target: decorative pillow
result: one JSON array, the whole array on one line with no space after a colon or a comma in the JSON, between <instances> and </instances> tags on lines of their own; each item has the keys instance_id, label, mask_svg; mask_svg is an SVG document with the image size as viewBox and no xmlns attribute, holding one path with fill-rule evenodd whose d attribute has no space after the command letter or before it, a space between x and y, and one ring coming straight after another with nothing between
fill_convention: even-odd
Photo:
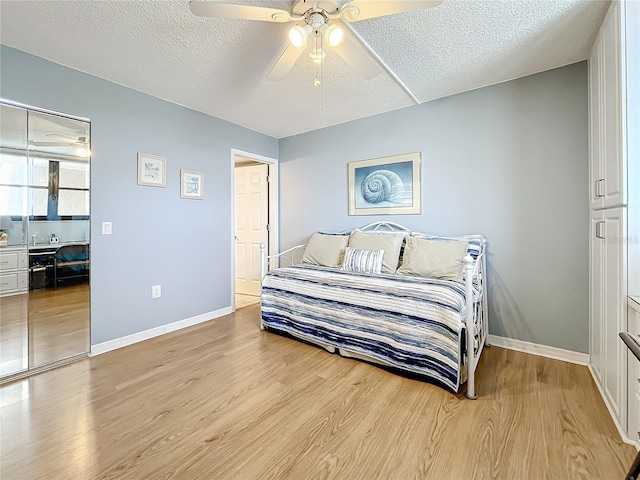
<instances>
[{"instance_id":1,"label":"decorative pillow","mask_svg":"<svg viewBox=\"0 0 640 480\"><path fill-rule=\"evenodd\" d=\"M402 234L369 234L358 230L354 230L349 238L348 246L355 249L375 251L376 250L384 250L384 254L382 266L382 272L389 273L395 273L397 269L399 260L400 252L405 236Z\"/></svg>"},{"instance_id":2,"label":"decorative pillow","mask_svg":"<svg viewBox=\"0 0 640 480\"><path fill-rule=\"evenodd\" d=\"M340 267L342 263L344 252L350 237L347 235L339 235L323 234L316 231L311 237L305 249L302 259L302 263L331 267Z\"/></svg>"},{"instance_id":3,"label":"decorative pillow","mask_svg":"<svg viewBox=\"0 0 640 480\"><path fill-rule=\"evenodd\" d=\"M446 237L429 234L412 233L413 237L427 239L437 241L467 241L468 243L467 254L471 256L475 260L480 253L484 239L483 235L464 235L453 237Z\"/></svg>"},{"instance_id":4,"label":"decorative pillow","mask_svg":"<svg viewBox=\"0 0 640 480\"><path fill-rule=\"evenodd\" d=\"M468 241L454 241L428 240L413 236L408 238L404 251L403 262L398 270L399 274L417 274L422 276L446 280L463 281L462 272L463 260L467 253Z\"/></svg>"},{"instance_id":5,"label":"decorative pillow","mask_svg":"<svg viewBox=\"0 0 640 480\"><path fill-rule=\"evenodd\" d=\"M341 269L342 271L364 273L380 274L384 255L384 250L378 250L374 251L355 249L350 247L346 247L344 258Z\"/></svg>"}]
</instances>

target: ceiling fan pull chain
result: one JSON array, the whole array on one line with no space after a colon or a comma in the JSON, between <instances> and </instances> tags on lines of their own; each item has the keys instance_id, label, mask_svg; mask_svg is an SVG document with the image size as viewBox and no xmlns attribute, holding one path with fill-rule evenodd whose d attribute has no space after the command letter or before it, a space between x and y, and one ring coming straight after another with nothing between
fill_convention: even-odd
<instances>
[{"instance_id":1,"label":"ceiling fan pull chain","mask_svg":"<svg viewBox=\"0 0 640 480\"><path fill-rule=\"evenodd\" d=\"M314 64L315 75L314 82L315 88L321 84L318 73L320 68L322 64L322 55L323 53L319 44L321 37L318 33L318 31L315 31L314 40L314 45L312 51L310 55Z\"/></svg>"},{"instance_id":2,"label":"ceiling fan pull chain","mask_svg":"<svg viewBox=\"0 0 640 480\"><path fill-rule=\"evenodd\" d=\"M324 49L323 36L320 31L316 30L314 40L314 47L311 55L315 68L314 87L320 87L320 103L321 111L324 111L324 98L323 94L324 90L324 71L323 67L325 54Z\"/></svg>"},{"instance_id":3,"label":"ceiling fan pull chain","mask_svg":"<svg viewBox=\"0 0 640 480\"><path fill-rule=\"evenodd\" d=\"M320 64L320 72L321 80L320 78L321 84L321 89L320 93L321 103L321 111L324 111L324 59L323 57L322 60ZM320 38L321 48L323 52L323 56L324 58L324 35L320 34L319 36Z\"/></svg>"}]
</instances>

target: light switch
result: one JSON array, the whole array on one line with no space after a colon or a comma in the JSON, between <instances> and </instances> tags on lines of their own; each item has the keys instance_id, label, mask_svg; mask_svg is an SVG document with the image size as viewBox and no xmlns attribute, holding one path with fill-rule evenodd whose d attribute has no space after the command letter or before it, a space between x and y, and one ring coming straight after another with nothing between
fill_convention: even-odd
<instances>
[{"instance_id":1,"label":"light switch","mask_svg":"<svg viewBox=\"0 0 640 480\"><path fill-rule=\"evenodd\" d=\"M102 225L102 234L105 235L111 235L112 233L112 222L103 222Z\"/></svg>"}]
</instances>

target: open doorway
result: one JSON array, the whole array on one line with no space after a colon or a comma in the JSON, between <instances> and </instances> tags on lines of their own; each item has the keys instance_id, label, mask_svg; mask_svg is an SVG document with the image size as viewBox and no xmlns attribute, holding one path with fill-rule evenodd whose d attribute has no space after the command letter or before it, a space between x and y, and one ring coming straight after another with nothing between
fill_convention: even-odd
<instances>
[{"instance_id":1,"label":"open doorway","mask_svg":"<svg viewBox=\"0 0 640 480\"><path fill-rule=\"evenodd\" d=\"M276 195L277 189L277 161L257 155L233 150L232 155L234 173L233 178L233 257L233 294L232 305L234 310L259 303L260 297L260 246L264 245L267 252L273 252L277 241Z\"/></svg>"}]
</instances>

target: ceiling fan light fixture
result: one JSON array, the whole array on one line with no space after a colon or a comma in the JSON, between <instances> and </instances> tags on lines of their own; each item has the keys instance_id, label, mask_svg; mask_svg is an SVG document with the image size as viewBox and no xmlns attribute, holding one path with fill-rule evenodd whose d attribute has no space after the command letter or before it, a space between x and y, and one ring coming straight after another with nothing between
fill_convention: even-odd
<instances>
[{"instance_id":1,"label":"ceiling fan light fixture","mask_svg":"<svg viewBox=\"0 0 640 480\"><path fill-rule=\"evenodd\" d=\"M305 45L308 37L312 31L312 27L309 25L305 25L302 27L298 25L294 25L289 32L289 38L293 46L299 48Z\"/></svg>"},{"instance_id":2,"label":"ceiling fan light fixture","mask_svg":"<svg viewBox=\"0 0 640 480\"><path fill-rule=\"evenodd\" d=\"M189 8L194 15L206 17L228 18L267 22L286 23L294 27L289 30L290 43L284 50L267 75L267 80L274 82L282 80L305 50L305 46L311 33L315 31L314 51L310 54L316 65L316 83L320 82L325 44L335 48L336 52L367 81L373 78L380 72L379 65L396 81L415 102L420 103L417 99L350 24L354 22L439 6L444 0L293 0L279 3L290 3L289 9L274 8L258 6L261 2L243 2L234 5L233 0L218 1L212 0L189 0ZM41 141L35 146L43 146ZM71 143L77 143L74 138Z\"/></svg>"},{"instance_id":3,"label":"ceiling fan light fixture","mask_svg":"<svg viewBox=\"0 0 640 480\"><path fill-rule=\"evenodd\" d=\"M306 22L314 29L318 29L325 25L326 25L326 18L322 10L315 10L317 11L312 11L308 14Z\"/></svg>"},{"instance_id":4,"label":"ceiling fan light fixture","mask_svg":"<svg viewBox=\"0 0 640 480\"><path fill-rule=\"evenodd\" d=\"M331 25L328 29L326 33L326 40L329 45L333 47L336 47L342 44L344 40L344 31L340 26L336 25Z\"/></svg>"},{"instance_id":5,"label":"ceiling fan light fixture","mask_svg":"<svg viewBox=\"0 0 640 480\"><path fill-rule=\"evenodd\" d=\"M322 48L314 48L309 54L309 55L315 65L321 64L326 55Z\"/></svg>"}]
</instances>

